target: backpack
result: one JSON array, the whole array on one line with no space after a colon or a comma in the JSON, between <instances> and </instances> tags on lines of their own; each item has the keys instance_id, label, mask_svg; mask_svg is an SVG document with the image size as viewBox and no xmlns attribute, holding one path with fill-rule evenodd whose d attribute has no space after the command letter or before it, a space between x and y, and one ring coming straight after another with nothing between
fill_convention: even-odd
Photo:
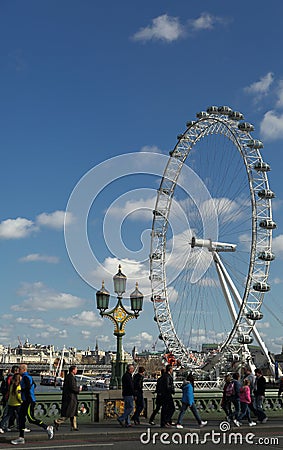
<instances>
[{"instance_id":1,"label":"backpack","mask_svg":"<svg viewBox=\"0 0 283 450\"><path fill-rule=\"evenodd\" d=\"M229 397L235 395L235 392L234 381L231 381L227 386L225 392L227 397Z\"/></svg>"}]
</instances>

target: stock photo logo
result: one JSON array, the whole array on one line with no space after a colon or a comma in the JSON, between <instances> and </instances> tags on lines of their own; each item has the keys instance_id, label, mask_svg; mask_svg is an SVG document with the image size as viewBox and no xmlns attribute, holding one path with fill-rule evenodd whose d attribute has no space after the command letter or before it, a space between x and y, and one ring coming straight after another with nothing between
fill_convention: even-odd
<instances>
[{"instance_id":1,"label":"stock photo logo","mask_svg":"<svg viewBox=\"0 0 283 450\"><path fill-rule=\"evenodd\" d=\"M69 198L65 214L64 233L66 249L73 266L81 278L92 287L96 289L101 286L101 279L108 280L120 261L129 279L142 281L148 288L149 293L148 269L153 211L156 201L158 187L168 161L169 157L159 153L141 152L135 153L123 154L105 161L94 167L81 178L73 190ZM168 227L171 231L171 236L167 250L166 260L174 260L174 253L179 253L178 239L182 234L187 233L189 238L190 223L184 207L186 200L178 201L173 198L170 204L170 216L168 216ZM201 217L203 205L213 201L205 185L195 172L185 165L177 181L186 198L195 204ZM216 211L208 217L204 214L202 226L207 235L217 238L218 228L217 216ZM190 254L186 254L176 270L167 272L168 284L176 277L188 260ZM199 267L197 263L193 278L198 279L204 274L212 260L208 259L206 265ZM128 231L123 234L123 228L128 221Z\"/></svg>"},{"instance_id":2,"label":"stock photo logo","mask_svg":"<svg viewBox=\"0 0 283 450\"><path fill-rule=\"evenodd\" d=\"M275 445L279 447L279 438L275 437L258 437L253 433L245 433L238 431L237 432L231 431L231 427L230 423L226 421L222 421L219 425L219 430L211 430L203 433L203 434L197 431L171 432L173 433L165 432L159 432L149 428L144 432L140 434L140 440L141 444L146 445L150 444L155 445L161 444L164 445L192 445L190 444L199 445L233 445L233 449L237 445Z\"/></svg>"}]
</instances>

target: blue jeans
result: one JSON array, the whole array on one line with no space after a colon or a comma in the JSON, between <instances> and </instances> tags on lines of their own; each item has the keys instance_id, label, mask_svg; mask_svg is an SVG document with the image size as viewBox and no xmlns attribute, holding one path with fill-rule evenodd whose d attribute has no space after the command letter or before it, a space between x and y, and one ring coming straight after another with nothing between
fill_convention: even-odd
<instances>
[{"instance_id":1,"label":"blue jeans","mask_svg":"<svg viewBox=\"0 0 283 450\"><path fill-rule=\"evenodd\" d=\"M192 405L182 402L182 405L181 410L178 417L177 423L181 425L183 420L183 418L188 407L190 407L191 410L194 416L198 423L199 424L201 424L201 419L195 404L194 402Z\"/></svg>"},{"instance_id":2,"label":"blue jeans","mask_svg":"<svg viewBox=\"0 0 283 450\"><path fill-rule=\"evenodd\" d=\"M240 399L233 396L231 396L231 403L233 404L234 408L234 412L231 412L230 416L229 417L232 421L234 416L235 420L238 420L240 413Z\"/></svg>"},{"instance_id":3,"label":"blue jeans","mask_svg":"<svg viewBox=\"0 0 283 450\"><path fill-rule=\"evenodd\" d=\"M249 404L244 402L241 402L241 412L238 418L239 421L245 417L246 416L249 423L251 423L251 418L250 413Z\"/></svg>"},{"instance_id":4,"label":"blue jeans","mask_svg":"<svg viewBox=\"0 0 283 450\"><path fill-rule=\"evenodd\" d=\"M119 418L120 421L125 421L126 426L127 425L130 425L130 415L132 412L134 408L134 401L133 396L125 396L124 399L124 411L122 415Z\"/></svg>"},{"instance_id":5,"label":"blue jeans","mask_svg":"<svg viewBox=\"0 0 283 450\"><path fill-rule=\"evenodd\" d=\"M264 399L265 397L260 395L256 395L255 397L254 404L259 421L261 421L266 418L266 415L263 410L263 405Z\"/></svg>"}]
</instances>

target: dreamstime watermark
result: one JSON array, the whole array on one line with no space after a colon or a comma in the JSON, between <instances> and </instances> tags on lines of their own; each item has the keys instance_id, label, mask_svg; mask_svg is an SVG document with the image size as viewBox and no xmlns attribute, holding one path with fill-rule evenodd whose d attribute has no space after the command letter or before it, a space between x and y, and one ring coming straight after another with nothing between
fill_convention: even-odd
<instances>
[{"instance_id":1,"label":"dreamstime watermark","mask_svg":"<svg viewBox=\"0 0 283 450\"><path fill-rule=\"evenodd\" d=\"M196 431L182 432L158 432L148 427L146 432L140 434L140 442L145 445L151 444L152 445L162 444L167 445L181 445L183 444L188 445L192 444L199 445L203 445L207 444L218 445L279 445L279 438L275 437L258 437L253 433L230 432L231 427L229 422L224 421L219 424L219 431L213 430L202 433Z\"/></svg>"},{"instance_id":2,"label":"dreamstime watermark","mask_svg":"<svg viewBox=\"0 0 283 450\"><path fill-rule=\"evenodd\" d=\"M95 289L100 287L101 279L112 277L113 267L98 258L98 252L92 226L95 221L101 220L102 238L109 255L109 259L122 261L123 268L127 271L134 272L132 278L136 278L135 270L139 275L139 281L143 278L148 280L148 262L150 247L150 237L153 211L156 200L158 184L154 188L146 186L149 175L157 178L159 184L168 163L169 157L160 153L140 152L123 154L107 160L94 167L81 178L70 195L65 214L64 232L66 248L70 259L75 269L82 279ZM186 198L193 202L200 218L203 234L217 240L218 232L218 218L216 208L213 207L213 199L204 183L192 169L184 165L181 173L177 180L177 185L184 193ZM180 260L178 242L185 232L188 243L191 239L192 228L184 205L173 198L171 204L171 212L168 225L171 231L172 236L170 248L166 248L168 265L174 264L174 252L178 252L178 267L167 274L167 281L168 285L176 278L188 261L190 247ZM133 250L127 246L123 238L122 227L127 218L136 215L140 227L146 214L151 218L139 236L134 236L134 241L141 243L141 248ZM195 282L202 277L211 263L211 258L206 258L204 263L198 265L201 248L194 261L191 281ZM134 187L134 180L142 175L145 179L144 187ZM204 205L212 205L209 209L209 214L203 212ZM112 188L110 205L107 205L108 196ZM97 244L101 247L101 235L97 240ZM124 190L121 194L119 184L123 186ZM134 221L131 232L135 231ZM105 199L105 203L101 202L101 198ZM127 279L132 279L130 274Z\"/></svg>"}]
</instances>

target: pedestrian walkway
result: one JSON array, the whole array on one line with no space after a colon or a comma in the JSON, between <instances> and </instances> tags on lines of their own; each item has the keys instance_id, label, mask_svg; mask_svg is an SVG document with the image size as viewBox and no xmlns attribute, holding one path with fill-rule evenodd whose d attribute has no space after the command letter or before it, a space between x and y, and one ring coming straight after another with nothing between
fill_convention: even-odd
<instances>
[{"instance_id":1,"label":"pedestrian walkway","mask_svg":"<svg viewBox=\"0 0 283 450\"><path fill-rule=\"evenodd\" d=\"M189 432L200 433L201 436L210 431L220 432L220 421L208 421L208 426L201 428L190 418L184 421L184 429L178 429L174 426L164 429L157 425L152 426L147 422L144 421L139 425L128 428L122 428L116 420L101 423L85 424L79 424L79 431L70 431L70 426L66 424L60 426L59 430L54 432L54 440L79 440L96 437L96 440L100 442L121 441L132 440L139 441L142 433L152 434L156 433L160 434L165 432L170 434L175 433L179 433L184 434ZM259 424L252 428L246 423L240 427L236 427L232 423L230 431L235 432L248 433L252 433L256 436L262 436L274 434L279 434L283 435L283 420L278 418L272 418L265 424ZM26 442L39 441L48 440L46 433L31 425L31 432L25 435ZM0 435L0 444L9 443L18 436L18 432L14 431ZM221 432L229 432L229 430L221 430Z\"/></svg>"}]
</instances>

